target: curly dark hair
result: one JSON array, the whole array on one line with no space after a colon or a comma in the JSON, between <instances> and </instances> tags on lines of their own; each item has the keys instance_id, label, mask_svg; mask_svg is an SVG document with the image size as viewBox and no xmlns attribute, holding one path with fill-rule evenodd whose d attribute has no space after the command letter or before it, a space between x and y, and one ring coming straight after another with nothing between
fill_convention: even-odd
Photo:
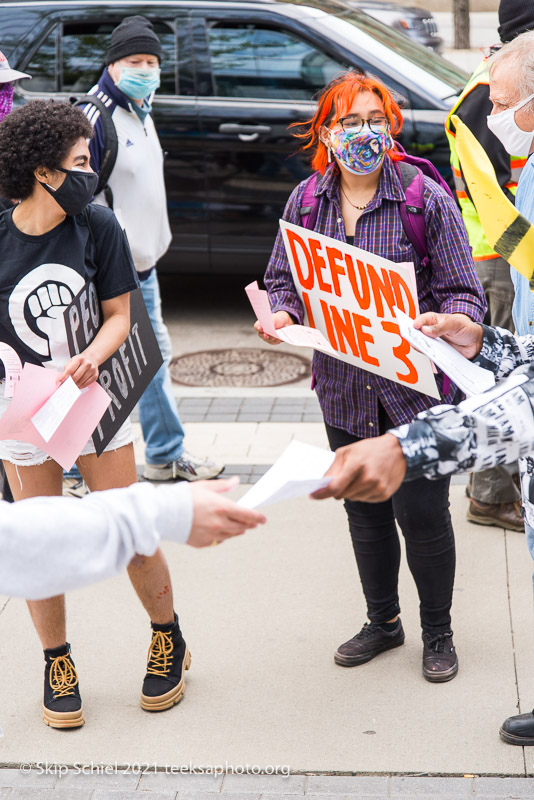
<instances>
[{"instance_id":1,"label":"curly dark hair","mask_svg":"<svg viewBox=\"0 0 534 800\"><path fill-rule=\"evenodd\" d=\"M93 128L81 110L65 102L35 100L27 103L10 114L0 123L0 195L8 198L24 200L32 194L35 186L34 170L41 166L51 169L59 168L71 149L79 138L93 138Z\"/></svg>"}]
</instances>

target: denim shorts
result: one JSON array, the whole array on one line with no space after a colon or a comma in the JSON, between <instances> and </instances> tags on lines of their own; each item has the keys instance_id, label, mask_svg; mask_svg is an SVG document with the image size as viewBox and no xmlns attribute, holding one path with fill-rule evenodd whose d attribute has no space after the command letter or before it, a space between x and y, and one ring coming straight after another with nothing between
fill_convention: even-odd
<instances>
[{"instance_id":1,"label":"denim shorts","mask_svg":"<svg viewBox=\"0 0 534 800\"><path fill-rule=\"evenodd\" d=\"M36 445L16 440L0 440L0 459L4 460L19 466L31 466L38 465L53 459ZM113 451L133 442L133 432L129 417L105 448L104 452ZM0 418L4 415L12 398L4 398L4 381L0 381ZM80 456L92 454L96 452L92 438L90 438L81 451Z\"/></svg>"}]
</instances>

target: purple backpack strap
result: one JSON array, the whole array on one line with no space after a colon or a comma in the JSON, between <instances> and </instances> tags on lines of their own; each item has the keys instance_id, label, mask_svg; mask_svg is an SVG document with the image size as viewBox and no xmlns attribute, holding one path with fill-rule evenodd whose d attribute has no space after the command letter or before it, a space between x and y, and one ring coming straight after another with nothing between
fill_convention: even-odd
<instances>
[{"instance_id":1,"label":"purple backpack strap","mask_svg":"<svg viewBox=\"0 0 534 800\"><path fill-rule=\"evenodd\" d=\"M301 199L301 205L299 209L301 226L310 230L314 230L318 214L319 198L315 196L315 192L320 173L315 171L306 181ZM313 390L316 385L316 374L312 368L312 374L311 389Z\"/></svg>"},{"instance_id":2,"label":"purple backpack strap","mask_svg":"<svg viewBox=\"0 0 534 800\"><path fill-rule=\"evenodd\" d=\"M401 180L406 199L406 201L399 204L399 210L403 227L406 234L421 260L422 267L426 267L429 262L426 235L426 227L424 211L424 173L413 161L424 161L436 172L440 179L436 180L433 175L428 175L440 185L445 184L431 163L423 159L407 156L405 160L394 162ZM443 379L442 392L444 396L449 393L451 385L450 378L443 372ZM452 195L445 183L448 193ZM425 169L425 174L429 173Z\"/></svg>"},{"instance_id":3,"label":"purple backpack strap","mask_svg":"<svg viewBox=\"0 0 534 800\"><path fill-rule=\"evenodd\" d=\"M406 235L416 251L424 268L429 264L426 235L426 228L424 202L424 177L422 171L417 167L404 161L394 162L401 181L406 200L398 205L403 227Z\"/></svg>"},{"instance_id":4,"label":"purple backpack strap","mask_svg":"<svg viewBox=\"0 0 534 800\"><path fill-rule=\"evenodd\" d=\"M454 194L450 187L435 166L427 159L406 153L403 147L397 142L395 143L395 150L403 155L403 163L411 164L421 170L422 173L436 182L456 203L456 199Z\"/></svg>"},{"instance_id":5,"label":"purple backpack strap","mask_svg":"<svg viewBox=\"0 0 534 800\"><path fill-rule=\"evenodd\" d=\"M299 210L301 226L307 229L314 230L318 212L319 200L315 195L318 180L320 176L320 172L314 172L306 181L301 199L301 205Z\"/></svg>"}]
</instances>

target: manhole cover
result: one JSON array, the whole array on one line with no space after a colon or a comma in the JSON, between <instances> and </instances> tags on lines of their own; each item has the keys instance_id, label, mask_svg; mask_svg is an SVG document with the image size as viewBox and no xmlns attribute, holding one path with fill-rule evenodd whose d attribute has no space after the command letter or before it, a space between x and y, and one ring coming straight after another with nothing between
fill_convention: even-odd
<instances>
[{"instance_id":1,"label":"manhole cover","mask_svg":"<svg viewBox=\"0 0 534 800\"><path fill-rule=\"evenodd\" d=\"M282 385L295 382L311 375L311 364L309 360L300 356L265 349L241 348L203 351L176 357L171 361L170 372L173 381L184 385L213 387L222 386L247 387L262 387Z\"/></svg>"}]
</instances>

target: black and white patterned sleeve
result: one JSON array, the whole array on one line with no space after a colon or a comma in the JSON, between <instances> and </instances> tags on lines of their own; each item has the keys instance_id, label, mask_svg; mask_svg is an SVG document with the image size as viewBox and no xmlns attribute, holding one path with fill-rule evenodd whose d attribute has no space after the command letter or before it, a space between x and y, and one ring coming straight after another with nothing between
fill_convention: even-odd
<instances>
[{"instance_id":1,"label":"black and white patterned sleeve","mask_svg":"<svg viewBox=\"0 0 534 800\"><path fill-rule=\"evenodd\" d=\"M477 365L490 371L495 375L496 381L500 381L509 375L517 368L523 365L527 365L534 361L534 336L516 336L504 329L482 325L484 335L482 349L478 356L473 360Z\"/></svg>"},{"instance_id":2,"label":"black and white patterned sleeve","mask_svg":"<svg viewBox=\"0 0 534 800\"><path fill-rule=\"evenodd\" d=\"M456 406L436 406L418 415L414 422L389 431L398 438L407 462L406 480L412 480L423 476L432 479L468 471L476 471L512 462L534 451L534 363L520 368L488 392L468 398Z\"/></svg>"}]
</instances>

